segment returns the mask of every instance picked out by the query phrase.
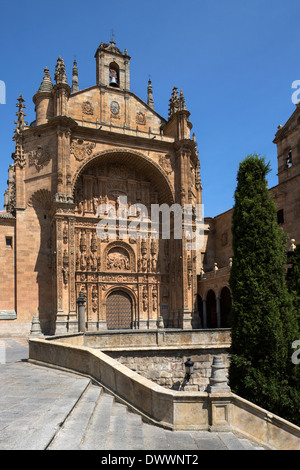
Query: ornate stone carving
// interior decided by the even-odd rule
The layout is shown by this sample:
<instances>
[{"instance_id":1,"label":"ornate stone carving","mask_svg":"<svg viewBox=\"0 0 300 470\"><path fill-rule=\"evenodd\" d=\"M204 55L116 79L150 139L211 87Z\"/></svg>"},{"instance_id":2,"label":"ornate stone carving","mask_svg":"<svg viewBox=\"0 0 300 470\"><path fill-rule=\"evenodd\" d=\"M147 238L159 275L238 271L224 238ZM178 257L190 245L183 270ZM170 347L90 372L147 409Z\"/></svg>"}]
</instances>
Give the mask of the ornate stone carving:
<instances>
[{"instance_id":1,"label":"ornate stone carving","mask_svg":"<svg viewBox=\"0 0 300 470\"><path fill-rule=\"evenodd\" d=\"M88 115L92 115L94 114L94 110L92 104L88 101L82 103L82 113Z\"/></svg>"},{"instance_id":2,"label":"ornate stone carving","mask_svg":"<svg viewBox=\"0 0 300 470\"><path fill-rule=\"evenodd\" d=\"M125 250L121 248L114 248L108 253L107 260L107 270L111 270L115 271L120 270L130 270L130 262L129 257Z\"/></svg>"},{"instance_id":3,"label":"ornate stone carving","mask_svg":"<svg viewBox=\"0 0 300 470\"><path fill-rule=\"evenodd\" d=\"M70 151L78 161L83 161L86 156L90 156L92 154L94 147L95 149L96 144L92 142L87 142L86 144L83 140L79 139L72 140L70 150Z\"/></svg>"},{"instance_id":4,"label":"ornate stone carving","mask_svg":"<svg viewBox=\"0 0 300 470\"><path fill-rule=\"evenodd\" d=\"M147 311L148 307L148 292L146 287L144 285L143 292L142 302L143 304L143 310L146 311Z\"/></svg>"},{"instance_id":5,"label":"ornate stone carving","mask_svg":"<svg viewBox=\"0 0 300 470\"><path fill-rule=\"evenodd\" d=\"M29 166L35 166L35 167L38 172L46 166L49 162L51 158L50 152L47 146L44 148L40 146L35 150L31 151L28 156Z\"/></svg>"},{"instance_id":6,"label":"ornate stone carving","mask_svg":"<svg viewBox=\"0 0 300 470\"><path fill-rule=\"evenodd\" d=\"M136 123L140 125L145 125L146 123L146 117L144 113L140 112L139 111L136 115Z\"/></svg>"},{"instance_id":7,"label":"ornate stone carving","mask_svg":"<svg viewBox=\"0 0 300 470\"><path fill-rule=\"evenodd\" d=\"M120 107L118 102L116 101L112 101L110 105L110 110L113 115L116 116L120 113Z\"/></svg>"},{"instance_id":8,"label":"ornate stone carving","mask_svg":"<svg viewBox=\"0 0 300 470\"><path fill-rule=\"evenodd\" d=\"M63 231L63 243L66 244L68 243L68 230L67 225L65 225Z\"/></svg>"},{"instance_id":9,"label":"ornate stone carving","mask_svg":"<svg viewBox=\"0 0 300 470\"><path fill-rule=\"evenodd\" d=\"M158 295L157 286L153 286L152 293L152 305L153 311L157 311L158 301Z\"/></svg>"},{"instance_id":10,"label":"ornate stone carving","mask_svg":"<svg viewBox=\"0 0 300 470\"><path fill-rule=\"evenodd\" d=\"M95 284L92 288L92 310L95 314L98 310L98 290L96 285Z\"/></svg>"},{"instance_id":11,"label":"ornate stone carving","mask_svg":"<svg viewBox=\"0 0 300 470\"><path fill-rule=\"evenodd\" d=\"M173 169L172 170L171 158L167 155L160 155L159 158L159 164L168 175L172 173Z\"/></svg>"},{"instance_id":12,"label":"ornate stone carving","mask_svg":"<svg viewBox=\"0 0 300 470\"><path fill-rule=\"evenodd\" d=\"M69 258L67 250L65 248L63 256L63 266L62 271L63 275L63 279L65 286L67 285L69 278Z\"/></svg>"}]
</instances>

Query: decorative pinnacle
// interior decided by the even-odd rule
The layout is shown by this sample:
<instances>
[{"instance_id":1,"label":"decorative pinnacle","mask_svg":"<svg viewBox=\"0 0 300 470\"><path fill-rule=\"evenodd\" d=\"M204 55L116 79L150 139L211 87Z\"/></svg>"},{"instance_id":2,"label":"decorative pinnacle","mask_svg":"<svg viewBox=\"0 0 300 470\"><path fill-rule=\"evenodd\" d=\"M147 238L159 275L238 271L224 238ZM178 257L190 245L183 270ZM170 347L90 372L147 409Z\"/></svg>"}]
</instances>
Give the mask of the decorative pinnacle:
<instances>
[{"instance_id":1,"label":"decorative pinnacle","mask_svg":"<svg viewBox=\"0 0 300 470\"><path fill-rule=\"evenodd\" d=\"M51 92L53 88L53 85L51 79L48 66L44 70L44 75L43 80L38 91L39 92Z\"/></svg>"},{"instance_id":2,"label":"decorative pinnacle","mask_svg":"<svg viewBox=\"0 0 300 470\"><path fill-rule=\"evenodd\" d=\"M67 80L64 61L59 55L57 62L55 72L55 80L57 84L67 84Z\"/></svg>"},{"instance_id":3,"label":"decorative pinnacle","mask_svg":"<svg viewBox=\"0 0 300 470\"><path fill-rule=\"evenodd\" d=\"M149 76L147 92L147 103L153 110L154 108L153 92L152 88L151 77Z\"/></svg>"},{"instance_id":4,"label":"decorative pinnacle","mask_svg":"<svg viewBox=\"0 0 300 470\"><path fill-rule=\"evenodd\" d=\"M17 98L18 104L16 104L16 106L18 108L18 112L16 113L17 119L17 121L13 122L16 124L16 128L14 131L15 135L14 140L17 136L28 124L24 119L26 115L24 112L24 108L27 108L24 104L25 100L24 101L23 97L21 93L18 99Z\"/></svg>"},{"instance_id":5,"label":"decorative pinnacle","mask_svg":"<svg viewBox=\"0 0 300 470\"><path fill-rule=\"evenodd\" d=\"M78 70L76 58L73 63L73 68L72 89L72 93L75 93L79 91L78 74Z\"/></svg>"},{"instance_id":6,"label":"decorative pinnacle","mask_svg":"<svg viewBox=\"0 0 300 470\"><path fill-rule=\"evenodd\" d=\"M169 101L169 118L175 114L177 112L182 110L186 110L185 100L182 89L180 92L180 94L178 97L178 89L175 85L173 88L171 97Z\"/></svg>"}]
</instances>

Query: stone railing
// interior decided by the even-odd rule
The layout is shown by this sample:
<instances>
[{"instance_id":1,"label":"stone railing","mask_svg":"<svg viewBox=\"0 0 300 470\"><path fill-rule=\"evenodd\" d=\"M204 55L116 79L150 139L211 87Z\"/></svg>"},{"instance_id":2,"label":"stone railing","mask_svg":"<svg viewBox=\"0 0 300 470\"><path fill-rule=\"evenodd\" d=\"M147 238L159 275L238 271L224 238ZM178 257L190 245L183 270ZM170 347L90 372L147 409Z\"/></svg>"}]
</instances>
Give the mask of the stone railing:
<instances>
[{"instance_id":1,"label":"stone railing","mask_svg":"<svg viewBox=\"0 0 300 470\"><path fill-rule=\"evenodd\" d=\"M218 348L229 348L231 341L230 329L223 329L200 330L165 329L149 330L117 330L119 331L110 330L98 332L85 332L84 345L86 346L104 349L129 348L143 350L141 349L158 348L172 349L203 348L211 347Z\"/></svg>"},{"instance_id":2,"label":"stone railing","mask_svg":"<svg viewBox=\"0 0 300 470\"><path fill-rule=\"evenodd\" d=\"M231 393L228 387L218 389L218 378L217 374L209 392L187 392L168 390L139 375L105 354L101 351L84 346L84 335L73 335L72 337L39 339L35 338L29 339L29 361L44 365L74 372L90 377L118 399L142 415L144 419L164 427L175 430L192 430L233 431L269 449L288 450L300 450L300 428L274 415Z\"/></svg>"},{"instance_id":3,"label":"stone railing","mask_svg":"<svg viewBox=\"0 0 300 470\"><path fill-rule=\"evenodd\" d=\"M210 271L204 272L201 275L200 280L203 281L210 279L212 279L216 277L227 276L230 274L230 266L231 265L219 268L218 269L216 265L215 267L216 268Z\"/></svg>"}]
</instances>

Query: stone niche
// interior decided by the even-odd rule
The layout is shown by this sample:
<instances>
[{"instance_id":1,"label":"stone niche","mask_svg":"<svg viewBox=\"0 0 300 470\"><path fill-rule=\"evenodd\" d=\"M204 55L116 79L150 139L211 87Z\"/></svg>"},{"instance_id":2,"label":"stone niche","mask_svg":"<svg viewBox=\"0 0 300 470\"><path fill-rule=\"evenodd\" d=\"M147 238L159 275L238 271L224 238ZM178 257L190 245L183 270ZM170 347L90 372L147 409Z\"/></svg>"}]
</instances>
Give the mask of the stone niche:
<instances>
[{"instance_id":1,"label":"stone niche","mask_svg":"<svg viewBox=\"0 0 300 470\"><path fill-rule=\"evenodd\" d=\"M207 390L212 371L212 365L214 356L221 356L227 372L229 364L228 353L225 349L198 349L173 350L168 350L164 349L152 351L150 350L105 351L105 353L127 367L163 387L174 390L179 390L185 376L185 368L184 363L189 357L194 363L194 371L190 380L185 387L185 391L198 391L203 392Z\"/></svg>"}]
</instances>

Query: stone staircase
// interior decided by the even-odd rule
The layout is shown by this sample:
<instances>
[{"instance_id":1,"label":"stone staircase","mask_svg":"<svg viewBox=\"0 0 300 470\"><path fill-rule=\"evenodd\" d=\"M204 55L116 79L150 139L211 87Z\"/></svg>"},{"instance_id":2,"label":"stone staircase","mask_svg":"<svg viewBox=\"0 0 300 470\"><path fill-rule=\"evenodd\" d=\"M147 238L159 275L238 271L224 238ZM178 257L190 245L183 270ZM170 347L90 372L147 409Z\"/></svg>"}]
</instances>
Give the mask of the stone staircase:
<instances>
[{"instance_id":1,"label":"stone staircase","mask_svg":"<svg viewBox=\"0 0 300 470\"><path fill-rule=\"evenodd\" d=\"M264 450L245 439L239 438L231 432L221 433L216 433L204 431L171 431L143 422L141 416L132 412L124 405L117 402L112 395L104 392L102 388L91 383L85 389L75 405L62 423L49 444L45 448L49 450L146 450L156 450L161 451L176 450L180 451L191 450Z\"/></svg>"}]
</instances>

